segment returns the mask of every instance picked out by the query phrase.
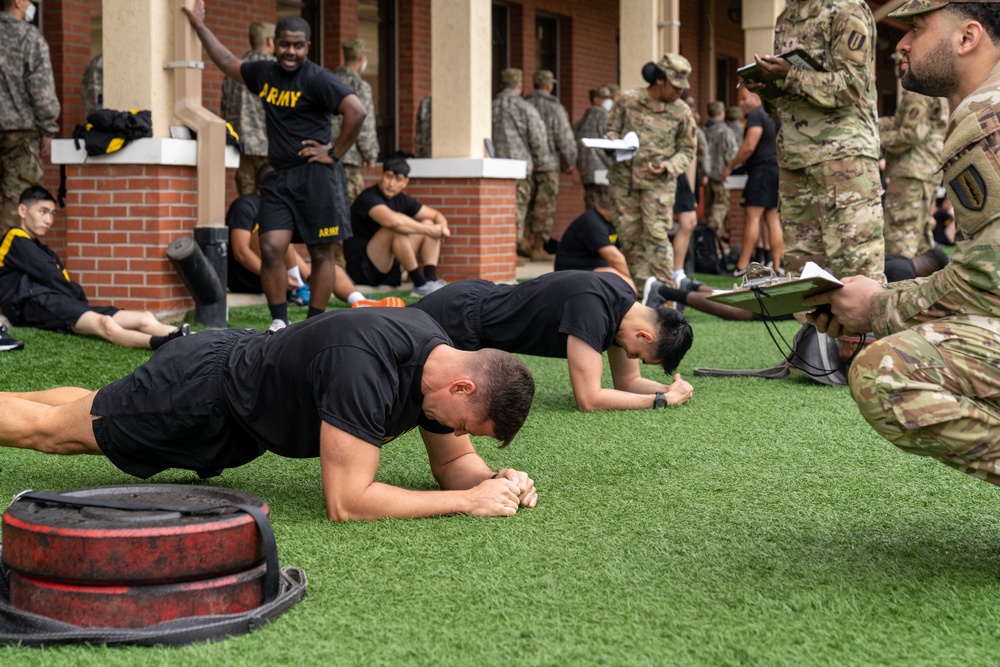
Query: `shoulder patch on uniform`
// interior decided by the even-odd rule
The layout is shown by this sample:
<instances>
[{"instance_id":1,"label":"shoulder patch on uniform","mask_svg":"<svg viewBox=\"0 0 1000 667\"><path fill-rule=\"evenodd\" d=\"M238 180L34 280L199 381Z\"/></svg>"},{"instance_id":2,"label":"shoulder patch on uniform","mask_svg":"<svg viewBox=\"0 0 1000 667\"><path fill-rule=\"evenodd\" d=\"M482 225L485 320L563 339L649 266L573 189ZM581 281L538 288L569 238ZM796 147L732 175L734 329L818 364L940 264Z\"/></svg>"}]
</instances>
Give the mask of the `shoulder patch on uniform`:
<instances>
[{"instance_id":1,"label":"shoulder patch on uniform","mask_svg":"<svg viewBox=\"0 0 1000 667\"><path fill-rule=\"evenodd\" d=\"M988 194L986 185L975 165L971 164L948 183L956 195L961 205L969 210L976 211L983 210Z\"/></svg>"},{"instance_id":2,"label":"shoulder patch on uniform","mask_svg":"<svg viewBox=\"0 0 1000 667\"><path fill-rule=\"evenodd\" d=\"M853 29L847 41L848 48L853 51L860 50L865 44L867 37L867 35L861 33Z\"/></svg>"}]
</instances>

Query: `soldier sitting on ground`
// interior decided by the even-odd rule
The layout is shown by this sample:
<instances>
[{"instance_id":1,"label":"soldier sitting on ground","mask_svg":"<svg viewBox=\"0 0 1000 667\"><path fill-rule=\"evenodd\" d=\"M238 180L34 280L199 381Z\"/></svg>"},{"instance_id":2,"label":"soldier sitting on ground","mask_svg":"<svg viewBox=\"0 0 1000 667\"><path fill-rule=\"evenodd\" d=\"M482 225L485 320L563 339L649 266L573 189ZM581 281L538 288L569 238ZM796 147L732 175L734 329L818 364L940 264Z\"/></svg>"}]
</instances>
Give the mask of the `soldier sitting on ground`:
<instances>
[{"instance_id":1,"label":"soldier sitting on ground","mask_svg":"<svg viewBox=\"0 0 1000 667\"><path fill-rule=\"evenodd\" d=\"M65 333L99 337L122 346L143 349L156 349L169 340L186 334L191 330L187 323L181 328L162 323L150 312L118 309L112 306L90 306L82 286L71 280L59 257L38 239L46 234L54 221L57 200L46 190L38 186L31 186L22 192L18 203L19 226L8 231L0 242L0 308L15 326L28 326Z\"/></svg>"}]
</instances>

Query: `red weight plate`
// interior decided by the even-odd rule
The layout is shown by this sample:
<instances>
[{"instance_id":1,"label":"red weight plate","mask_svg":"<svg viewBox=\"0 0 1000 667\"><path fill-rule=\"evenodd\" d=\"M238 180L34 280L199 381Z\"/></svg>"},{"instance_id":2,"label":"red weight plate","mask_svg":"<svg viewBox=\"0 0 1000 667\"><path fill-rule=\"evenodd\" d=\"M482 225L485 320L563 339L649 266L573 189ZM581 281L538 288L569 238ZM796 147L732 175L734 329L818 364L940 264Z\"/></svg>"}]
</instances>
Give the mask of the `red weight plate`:
<instances>
[{"instance_id":1,"label":"red weight plate","mask_svg":"<svg viewBox=\"0 0 1000 667\"><path fill-rule=\"evenodd\" d=\"M47 581L10 573L10 603L15 608L81 627L145 628L174 619L199 616L243 613L259 607L263 602L263 583L266 566L262 564L252 569L218 578L193 582L140 586L81 586Z\"/></svg>"},{"instance_id":2,"label":"red weight plate","mask_svg":"<svg viewBox=\"0 0 1000 667\"><path fill-rule=\"evenodd\" d=\"M249 514L236 509L214 511L207 514L189 515L163 511L131 511L100 508L57 506L42 502L22 501L12 504L2 516L2 560L16 573L45 580L88 585L146 585L205 579L248 569L261 561L264 555L256 524ZM259 506L267 514L268 508L260 498L235 490L183 485L138 485L103 487L66 491L64 495L138 503L190 507L241 504Z\"/></svg>"}]
</instances>

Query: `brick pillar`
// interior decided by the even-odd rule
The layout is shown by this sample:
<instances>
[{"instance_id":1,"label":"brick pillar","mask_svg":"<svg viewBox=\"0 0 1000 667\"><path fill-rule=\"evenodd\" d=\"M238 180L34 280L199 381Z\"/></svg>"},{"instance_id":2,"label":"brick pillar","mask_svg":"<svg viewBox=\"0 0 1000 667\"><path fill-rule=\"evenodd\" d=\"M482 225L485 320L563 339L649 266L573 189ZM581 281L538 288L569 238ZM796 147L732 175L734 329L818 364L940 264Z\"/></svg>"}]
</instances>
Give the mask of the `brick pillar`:
<instances>
[{"instance_id":1,"label":"brick pillar","mask_svg":"<svg viewBox=\"0 0 1000 667\"><path fill-rule=\"evenodd\" d=\"M516 181L509 179L471 178L412 178L406 192L426 205L441 211L448 218L451 235L444 243L438 273L440 277L450 282L463 279L484 279L496 282L508 282L516 279L514 206Z\"/></svg>"},{"instance_id":2,"label":"brick pillar","mask_svg":"<svg viewBox=\"0 0 1000 667\"><path fill-rule=\"evenodd\" d=\"M195 225L197 197L197 169L186 166L92 164L67 164L67 268L74 279L83 285L92 304L158 312L192 309L194 304L175 269L166 256L166 245L179 236L190 236Z\"/></svg>"},{"instance_id":3,"label":"brick pillar","mask_svg":"<svg viewBox=\"0 0 1000 667\"><path fill-rule=\"evenodd\" d=\"M398 84L398 97L397 102L399 135L397 139L397 145L400 150L410 153L414 152L415 115L423 97L431 93L431 69L432 65L431 46L431 11L430 0L415 0L399 4L397 20L399 57Z\"/></svg>"},{"instance_id":4,"label":"brick pillar","mask_svg":"<svg viewBox=\"0 0 1000 667\"><path fill-rule=\"evenodd\" d=\"M743 189L728 190L730 199L729 221L730 239L730 245L742 244L744 232L745 210L740 203L743 193Z\"/></svg>"},{"instance_id":5,"label":"brick pillar","mask_svg":"<svg viewBox=\"0 0 1000 667\"><path fill-rule=\"evenodd\" d=\"M342 50L341 46L344 41L358 37L359 15L359 0L341 0L337 2L330 2L324 3L323 14L323 52L319 61L328 69L332 70L338 67L342 60ZM312 26L315 31L318 26Z\"/></svg>"}]
</instances>

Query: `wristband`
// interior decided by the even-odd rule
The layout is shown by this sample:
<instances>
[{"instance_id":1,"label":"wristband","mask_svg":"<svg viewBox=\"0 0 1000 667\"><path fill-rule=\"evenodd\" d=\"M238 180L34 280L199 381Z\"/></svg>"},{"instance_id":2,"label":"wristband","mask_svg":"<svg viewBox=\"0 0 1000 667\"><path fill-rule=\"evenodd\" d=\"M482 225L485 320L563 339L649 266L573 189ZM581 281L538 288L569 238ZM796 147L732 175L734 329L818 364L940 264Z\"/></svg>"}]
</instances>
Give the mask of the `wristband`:
<instances>
[{"instance_id":1,"label":"wristband","mask_svg":"<svg viewBox=\"0 0 1000 667\"><path fill-rule=\"evenodd\" d=\"M663 409L667 406L667 402L666 398L665 393L661 392L656 392L654 400L653 409Z\"/></svg>"},{"instance_id":2,"label":"wristband","mask_svg":"<svg viewBox=\"0 0 1000 667\"><path fill-rule=\"evenodd\" d=\"M335 163L339 161L339 159L335 154L333 146L332 145L328 152L329 157L333 160L334 164Z\"/></svg>"}]
</instances>

